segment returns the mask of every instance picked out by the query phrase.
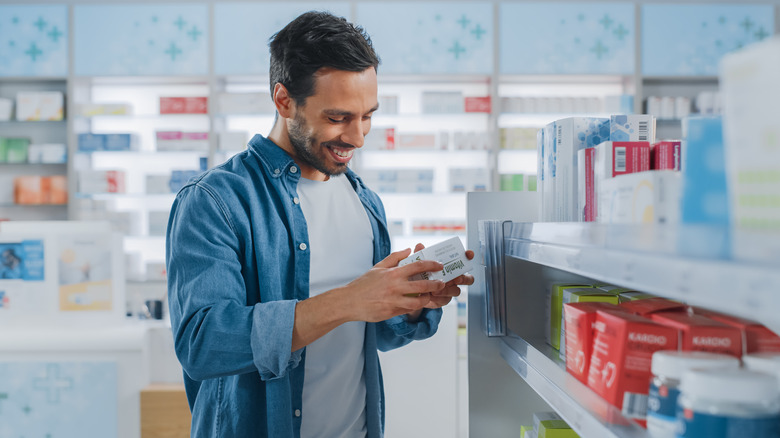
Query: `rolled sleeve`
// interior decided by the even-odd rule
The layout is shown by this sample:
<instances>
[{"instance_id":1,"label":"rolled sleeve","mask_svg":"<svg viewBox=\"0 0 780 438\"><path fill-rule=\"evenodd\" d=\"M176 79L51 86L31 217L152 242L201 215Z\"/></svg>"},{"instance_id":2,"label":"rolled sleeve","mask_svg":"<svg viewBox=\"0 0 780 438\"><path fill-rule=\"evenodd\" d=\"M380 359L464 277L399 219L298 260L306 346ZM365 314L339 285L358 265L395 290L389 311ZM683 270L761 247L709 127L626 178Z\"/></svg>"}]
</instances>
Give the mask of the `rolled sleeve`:
<instances>
[{"instance_id":1,"label":"rolled sleeve","mask_svg":"<svg viewBox=\"0 0 780 438\"><path fill-rule=\"evenodd\" d=\"M254 363L263 380L271 380L285 376L288 370L297 366L301 359L302 349L291 352L296 300L285 300L256 305L253 314L251 345L253 353ZM279 340L276 342L268 342L269 339Z\"/></svg>"},{"instance_id":2,"label":"rolled sleeve","mask_svg":"<svg viewBox=\"0 0 780 438\"><path fill-rule=\"evenodd\" d=\"M388 351L405 345L415 340L421 340L429 338L435 334L442 316L442 309L424 309L416 322L409 322L406 315L400 315L379 323L377 329L377 338L379 351Z\"/></svg>"}]
</instances>

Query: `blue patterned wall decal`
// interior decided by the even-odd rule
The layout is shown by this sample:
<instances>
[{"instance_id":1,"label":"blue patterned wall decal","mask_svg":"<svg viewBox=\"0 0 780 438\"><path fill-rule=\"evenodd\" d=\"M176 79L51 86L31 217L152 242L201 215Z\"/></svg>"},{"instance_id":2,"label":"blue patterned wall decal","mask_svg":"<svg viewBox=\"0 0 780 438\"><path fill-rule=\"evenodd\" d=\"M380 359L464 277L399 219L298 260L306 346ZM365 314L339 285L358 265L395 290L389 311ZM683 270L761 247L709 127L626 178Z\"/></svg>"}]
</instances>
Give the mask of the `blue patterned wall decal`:
<instances>
[{"instance_id":1,"label":"blue patterned wall decal","mask_svg":"<svg viewBox=\"0 0 780 438\"><path fill-rule=\"evenodd\" d=\"M115 362L50 362L2 361L0 365L0 438L36 437L81 438L91 436L109 438L117 436L117 399L117 368Z\"/></svg>"},{"instance_id":2,"label":"blue patterned wall decal","mask_svg":"<svg viewBox=\"0 0 780 438\"><path fill-rule=\"evenodd\" d=\"M749 44L764 39L774 33L774 5L716 4L681 5L677 4L660 4L642 6L642 71L645 76L714 76L718 74L718 62L723 55Z\"/></svg>"},{"instance_id":3,"label":"blue patterned wall decal","mask_svg":"<svg viewBox=\"0 0 780 438\"><path fill-rule=\"evenodd\" d=\"M635 64L635 11L632 3L500 3L500 73L508 74L634 74Z\"/></svg>"},{"instance_id":4,"label":"blue patterned wall decal","mask_svg":"<svg viewBox=\"0 0 780 438\"><path fill-rule=\"evenodd\" d=\"M208 48L209 35L208 7L204 4L179 3L160 5L74 5L74 70L77 75L208 75L209 55Z\"/></svg>"},{"instance_id":5,"label":"blue patterned wall decal","mask_svg":"<svg viewBox=\"0 0 780 438\"><path fill-rule=\"evenodd\" d=\"M0 9L0 76L68 76L68 11L66 5L37 5L33 6L11 5L2 5Z\"/></svg>"},{"instance_id":6,"label":"blue patterned wall decal","mask_svg":"<svg viewBox=\"0 0 780 438\"><path fill-rule=\"evenodd\" d=\"M326 3L304 2L276 3L220 2L215 4L214 20L215 24L215 73L222 75L236 74L257 75L268 75L270 65L268 43L270 38L301 13L312 10L326 10L336 15L349 19L350 9L349 3L330 2Z\"/></svg>"},{"instance_id":7,"label":"blue patterned wall decal","mask_svg":"<svg viewBox=\"0 0 780 438\"><path fill-rule=\"evenodd\" d=\"M380 73L404 74L491 74L493 70L493 8L490 2L394 2L357 3L357 20L372 38L375 47L382 60Z\"/></svg>"}]
</instances>

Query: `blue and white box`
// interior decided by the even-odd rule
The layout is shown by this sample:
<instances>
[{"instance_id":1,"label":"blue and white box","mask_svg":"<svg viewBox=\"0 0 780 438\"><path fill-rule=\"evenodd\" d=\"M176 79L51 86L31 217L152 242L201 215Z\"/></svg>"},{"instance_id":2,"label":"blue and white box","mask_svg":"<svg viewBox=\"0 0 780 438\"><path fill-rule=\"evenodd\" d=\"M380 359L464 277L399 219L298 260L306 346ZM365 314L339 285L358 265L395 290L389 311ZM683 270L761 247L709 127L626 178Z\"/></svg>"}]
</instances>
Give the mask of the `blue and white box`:
<instances>
[{"instance_id":1,"label":"blue and white box","mask_svg":"<svg viewBox=\"0 0 780 438\"><path fill-rule=\"evenodd\" d=\"M573 117L555 121L556 149L555 216L557 221L580 221L580 216L578 206L579 193L578 188L578 151L595 146L600 143L608 140L610 133L610 120L605 118L579 117Z\"/></svg>"},{"instance_id":2,"label":"blue and white box","mask_svg":"<svg viewBox=\"0 0 780 438\"><path fill-rule=\"evenodd\" d=\"M87 152L100 151L105 149L105 137L101 134L83 133L78 135L77 143L79 152Z\"/></svg>"},{"instance_id":3,"label":"blue and white box","mask_svg":"<svg viewBox=\"0 0 780 438\"><path fill-rule=\"evenodd\" d=\"M728 232L730 217L727 181L725 169L725 157L723 135L723 126L721 117L709 117L698 116L685 118L683 122L683 148L682 189L680 216L682 225L693 225L680 233L679 250L688 255L714 256L724 258L730 255Z\"/></svg>"},{"instance_id":4,"label":"blue and white box","mask_svg":"<svg viewBox=\"0 0 780 438\"><path fill-rule=\"evenodd\" d=\"M656 125L655 118L651 115L612 115L610 119L610 130L609 141L649 141L651 144L655 142L655 135Z\"/></svg>"}]
</instances>

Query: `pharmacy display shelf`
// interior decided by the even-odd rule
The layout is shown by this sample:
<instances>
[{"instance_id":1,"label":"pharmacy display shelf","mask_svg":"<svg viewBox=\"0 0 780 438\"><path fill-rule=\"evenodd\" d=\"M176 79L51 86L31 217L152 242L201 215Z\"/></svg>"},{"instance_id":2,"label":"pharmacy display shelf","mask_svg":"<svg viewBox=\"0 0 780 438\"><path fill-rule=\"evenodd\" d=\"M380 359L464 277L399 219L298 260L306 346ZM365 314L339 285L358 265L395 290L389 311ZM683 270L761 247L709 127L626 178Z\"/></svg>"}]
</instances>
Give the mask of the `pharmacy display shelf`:
<instances>
[{"instance_id":1,"label":"pharmacy display shelf","mask_svg":"<svg viewBox=\"0 0 780 438\"><path fill-rule=\"evenodd\" d=\"M21 125L27 127L42 126L40 125L49 124L53 125L66 124L67 122L66 118L61 120L7 120L0 120L0 124L5 125Z\"/></svg>"},{"instance_id":2,"label":"pharmacy display shelf","mask_svg":"<svg viewBox=\"0 0 780 438\"><path fill-rule=\"evenodd\" d=\"M623 416L620 410L609 404L586 386L568 374L562 361L557 358L558 353L542 341L527 341L511 333L501 339L500 353L509 366L539 394L580 436L588 438L645 438L649 436L646 431L633 421Z\"/></svg>"},{"instance_id":3,"label":"pharmacy display shelf","mask_svg":"<svg viewBox=\"0 0 780 438\"><path fill-rule=\"evenodd\" d=\"M780 327L780 294L776 293L780 285L780 273L776 262L757 263L702 257L719 251L717 242L726 242L726 229L688 226L618 225L572 223L516 223L506 222L504 226L505 255L581 275L596 280L666 297L759 321L771 327Z\"/></svg>"},{"instance_id":4,"label":"pharmacy display shelf","mask_svg":"<svg viewBox=\"0 0 780 438\"><path fill-rule=\"evenodd\" d=\"M57 210L67 208L69 204L28 204L6 203L0 203L0 208L27 208L46 209Z\"/></svg>"},{"instance_id":5,"label":"pharmacy display shelf","mask_svg":"<svg viewBox=\"0 0 780 438\"><path fill-rule=\"evenodd\" d=\"M78 120L98 120L107 119L113 121L126 121L131 122L148 119L153 120L174 120L179 119L208 118L210 114L202 113L148 113L143 113L139 114L100 114L85 116L87 115L76 115L71 117Z\"/></svg>"},{"instance_id":6,"label":"pharmacy display shelf","mask_svg":"<svg viewBox=\"0 0 780 438\"><path fill-rule=\"evenodd\" d=\"M4 162L0 162L0 167L4 167L8 168L13 167L31 168L46 169L60 169L67 166L67 162L53 163L47 163L25 162L14 163Z\"/></svg>"}]
</instances>

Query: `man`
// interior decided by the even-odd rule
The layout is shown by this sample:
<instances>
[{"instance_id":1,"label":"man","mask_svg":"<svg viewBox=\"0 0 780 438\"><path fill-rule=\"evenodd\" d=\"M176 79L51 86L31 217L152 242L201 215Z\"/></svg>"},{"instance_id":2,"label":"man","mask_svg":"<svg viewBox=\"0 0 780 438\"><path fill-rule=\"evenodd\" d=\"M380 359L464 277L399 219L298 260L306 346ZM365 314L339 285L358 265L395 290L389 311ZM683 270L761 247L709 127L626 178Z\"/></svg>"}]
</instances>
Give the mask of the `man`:
<instances>
[{"instance_id":1,"label":"man","mask_svg":"<svg viewBox=\"0 0 780 438\"><path fill-rule=\"evenodd\" d=\"M408 281L409 276L443 268L438 262L422 261L398 268L398 262L410 254L409 249L392 253L381 200L346 166L370 129L371 117L378 107L376 71L379 61L364 30L330 14L309 12L297 18L271 38L270 84L278 116L268 138L256 135L246 150L187 184L177 196L172 209L167 238L169 304L176 351L185 372L185 384L193 418L191 435L217 437L381 437L384 425L384 398L377 350L389 350L435 334L443 306L459 293L458 284L473 284L472 276L462 276L446 284L439 281Z\"/></svg>"}]
</instances>

